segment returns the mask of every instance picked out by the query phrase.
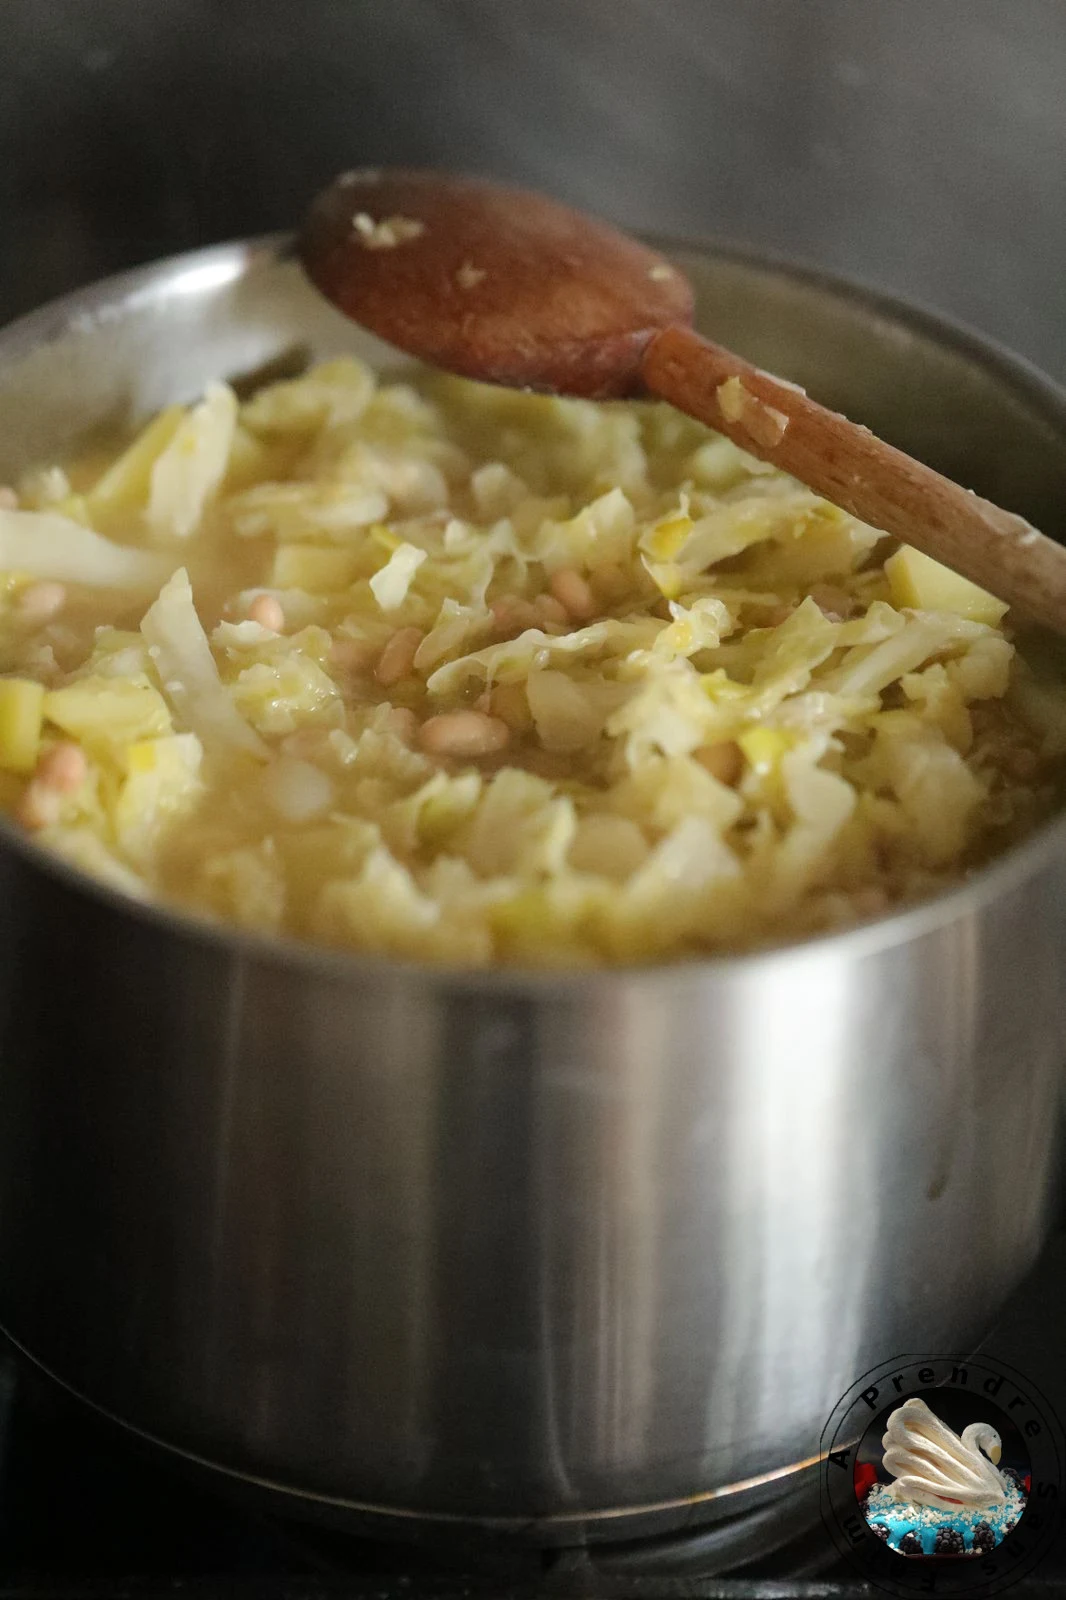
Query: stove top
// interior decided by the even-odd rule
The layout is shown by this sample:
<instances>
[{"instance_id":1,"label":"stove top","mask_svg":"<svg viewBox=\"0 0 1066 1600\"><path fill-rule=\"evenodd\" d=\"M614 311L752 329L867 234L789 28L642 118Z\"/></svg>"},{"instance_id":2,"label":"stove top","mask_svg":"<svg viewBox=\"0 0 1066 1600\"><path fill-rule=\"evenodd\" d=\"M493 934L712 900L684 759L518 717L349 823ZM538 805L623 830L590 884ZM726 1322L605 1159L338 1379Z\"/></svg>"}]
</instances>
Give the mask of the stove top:
<instances>
[{"instance_id":1,"label":"stove top","mask_svg":"<svg viewBox=\"0 0 1066 1600\"><path fill-rule=\"evenodd\" d=\"M788 1595L823 1599L877 1594L840 1560L818 1516L816 1492L806 1489L716 1529L648 1544L578 1550L447 1556L290 1522L241 1500L223 1499L98 1419L12 1356L0 1358L0 1600L10 1597L174 1597L254 1596L269 1600L481 1600L633 1596L633 1600L774 1599ZM1058 1234L984 1346L991 1355L1031 1378L1060 1418L1066 1418L1066 1370L1062 1334L1066 1326L1066 1233ZM1036 1573L1009 1590L1015 1598L1066 1596L1066 1536Z\"/></svg>"}]
</instances>

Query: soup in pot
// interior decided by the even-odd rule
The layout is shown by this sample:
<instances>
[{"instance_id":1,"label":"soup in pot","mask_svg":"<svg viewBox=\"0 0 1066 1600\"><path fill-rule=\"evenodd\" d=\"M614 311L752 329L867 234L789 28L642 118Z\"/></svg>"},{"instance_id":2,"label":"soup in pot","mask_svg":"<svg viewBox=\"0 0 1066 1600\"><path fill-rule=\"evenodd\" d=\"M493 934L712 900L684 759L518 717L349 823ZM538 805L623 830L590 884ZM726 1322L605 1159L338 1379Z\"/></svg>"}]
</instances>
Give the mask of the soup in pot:
<instances>
[{"instance_id":1,"label":"soup in pot","mask_svg":"<svg viewBox=\"0 0 1066 1600\"><path fill-rule=\"evenodd\" d=\"M239 400L225 383L158 415L125 449L33 472L0 496L0 802L47 850L136 897L163 901L248 929L446 964L570 966L669 960L746 949L850 924L930 896L1017 839L1051 811L1066 737L1066 692L1019 655L999 601L663 405L545 399L428 374L388 381L346 358Z\"/></svg>"}]
</instances>

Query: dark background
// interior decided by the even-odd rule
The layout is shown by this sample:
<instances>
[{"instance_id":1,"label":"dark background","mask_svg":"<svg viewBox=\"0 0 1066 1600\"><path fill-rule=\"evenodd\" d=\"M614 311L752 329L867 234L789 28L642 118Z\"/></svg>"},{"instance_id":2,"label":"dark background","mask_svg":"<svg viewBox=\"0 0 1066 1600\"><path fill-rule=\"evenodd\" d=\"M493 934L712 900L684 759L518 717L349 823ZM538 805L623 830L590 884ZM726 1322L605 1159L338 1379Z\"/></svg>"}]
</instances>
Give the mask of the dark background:
<instances>
[{"instance_id":1,"label":"dark background","mask_svg":"<svg viewBox=\"0 0 1066 1600\"><path fill-rule=\"evenodd\" d=\"M1066 4L1061 0L0 0L0 318L113 269L188 246L292 223L315 188L340 168L362 162L457 165L525 180L636 226L751 241L861 278L954 312L1066 378Z\"/></svg>"}]
</instances>

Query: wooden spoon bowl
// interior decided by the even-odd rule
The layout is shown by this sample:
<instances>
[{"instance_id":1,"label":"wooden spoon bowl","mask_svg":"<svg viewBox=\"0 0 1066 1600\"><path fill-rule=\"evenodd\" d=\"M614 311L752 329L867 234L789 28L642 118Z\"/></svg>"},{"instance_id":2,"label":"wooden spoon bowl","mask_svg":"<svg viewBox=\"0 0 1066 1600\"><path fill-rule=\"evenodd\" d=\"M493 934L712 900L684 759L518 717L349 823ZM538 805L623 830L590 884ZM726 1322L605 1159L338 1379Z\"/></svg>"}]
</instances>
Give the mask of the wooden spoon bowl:
<instances>
[{"instance_id":1,"label":"wooden spoon bowl","mask_svg":"<svg viewBox=\"0 0 1066 1600\"><path fill-rule=\"evenodd\" d=\"M1016 516L977 496L812 400L798 387L763 371L694 331L692 289L672 262L607 225L542 196L476 179L431 171L366 171L343 174L312 206L300 242L301 259L312 282L347 316L418 360L470 378L542 392L602 399L655 395L706 423L867 523L921 550L999 596L1025 618L1066 634L1066 550Z\"/></svg>"},{"instance_id":2,"label":"wooden spoon bowl","mask_svg":"<svg viewBox=\"0 0 1066 1600\"><path fill-rule=\"evenodd\" d=\"M640 369L644 351L656 331L693 321L693 294L685 278L657 253L603 225L542 196L471 179L424 172L369 173L344 174L313 204L301 241L301 255L311 280L339 309L389 343L444 370L510 387L602 399L632 396L645 390Z\"/></svg>"}]
</instances>

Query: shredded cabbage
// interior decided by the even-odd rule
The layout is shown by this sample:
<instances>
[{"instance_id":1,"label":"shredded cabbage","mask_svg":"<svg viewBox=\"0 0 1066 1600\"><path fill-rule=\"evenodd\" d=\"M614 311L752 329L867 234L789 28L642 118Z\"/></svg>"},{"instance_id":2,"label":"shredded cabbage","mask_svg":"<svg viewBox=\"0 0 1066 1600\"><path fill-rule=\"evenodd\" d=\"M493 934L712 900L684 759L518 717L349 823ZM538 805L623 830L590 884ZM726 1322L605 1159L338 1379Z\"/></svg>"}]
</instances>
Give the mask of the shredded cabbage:
<instances>
[{"instance_id":1,"label":"shredded cabbage","mask_svg":"<svg viewBox=\"0 0 1066 1600\"><path fill-rule=\"evenodd\" d=\"M183 567L173 575L143 619L141 628L164 693L181 721L207 744L218 743L265 759L270 752L240 713L228 689L223 685L205 633L196 612L188 572Z\"/></svg>"},{"instance_id":2,"label":"shredded cabbage","mask_svg":"<svg viewBox=\"0 0 1066 1600\"><path fill-rule=\"evenodd\" d=\"M197 531L205 508L225 476L237 420L237 402L232 390L225 384L211 382L206 389L204 399L183 418L173 436L154 463L151 472L147 519L152 533L161 540L184 540Z\"/></svg>"},{"instance_id":3,"label":"shredded cabbage","mask_svg":"<svg viewBox=\"0 0 1066 1600\"><path fill-rule=\"evenodd\" d=\"M0 509L0 570L99 589L141 591L157 588L172 564L157 553L113 543L91 529L58 513Z\"/></svg>"},{"instance_id":4,"label":"shredded cabbage","mask_svg":"<svg viewBox=\"0 0 1066 1600\"><path fill-rule=\"evenodd\" d=\"M117 840L124 857L142 867L150 863L161 833L179 817L192 809L201 792L202 746L194 734L184 733L136 741L127 748L125 755L126 774L113 805L113 823Z\"/></svg>"},{"instance_id":5,"label":"shredded cabbage","mask_svg":"<svg viewBox=\"0 0 1066 1600\"><path fill-rule=\"evenodd\" d=\"M334 428L355 422L364 414L374 395L375 381L373 371L362 362L351 358L343 358L321 364L302 378L274 383L263 388L243 406L241 416L242 424L253 432L272 437L285 434L314 435L325 427Z\"/></svg>"},{"instance_id":6,"label":"shredded cabbage","mask_svg":"<svg viewBox=\"0 0 1066 1600\"><path fill-rule=\"evenodd\" d=\"M389 612L397 610L403 603L415 573L427 558L427 552L408 543L401 543L393 552L385 566L369 580L369 585L382 610Z\"/></svg>"}]
</instances>

